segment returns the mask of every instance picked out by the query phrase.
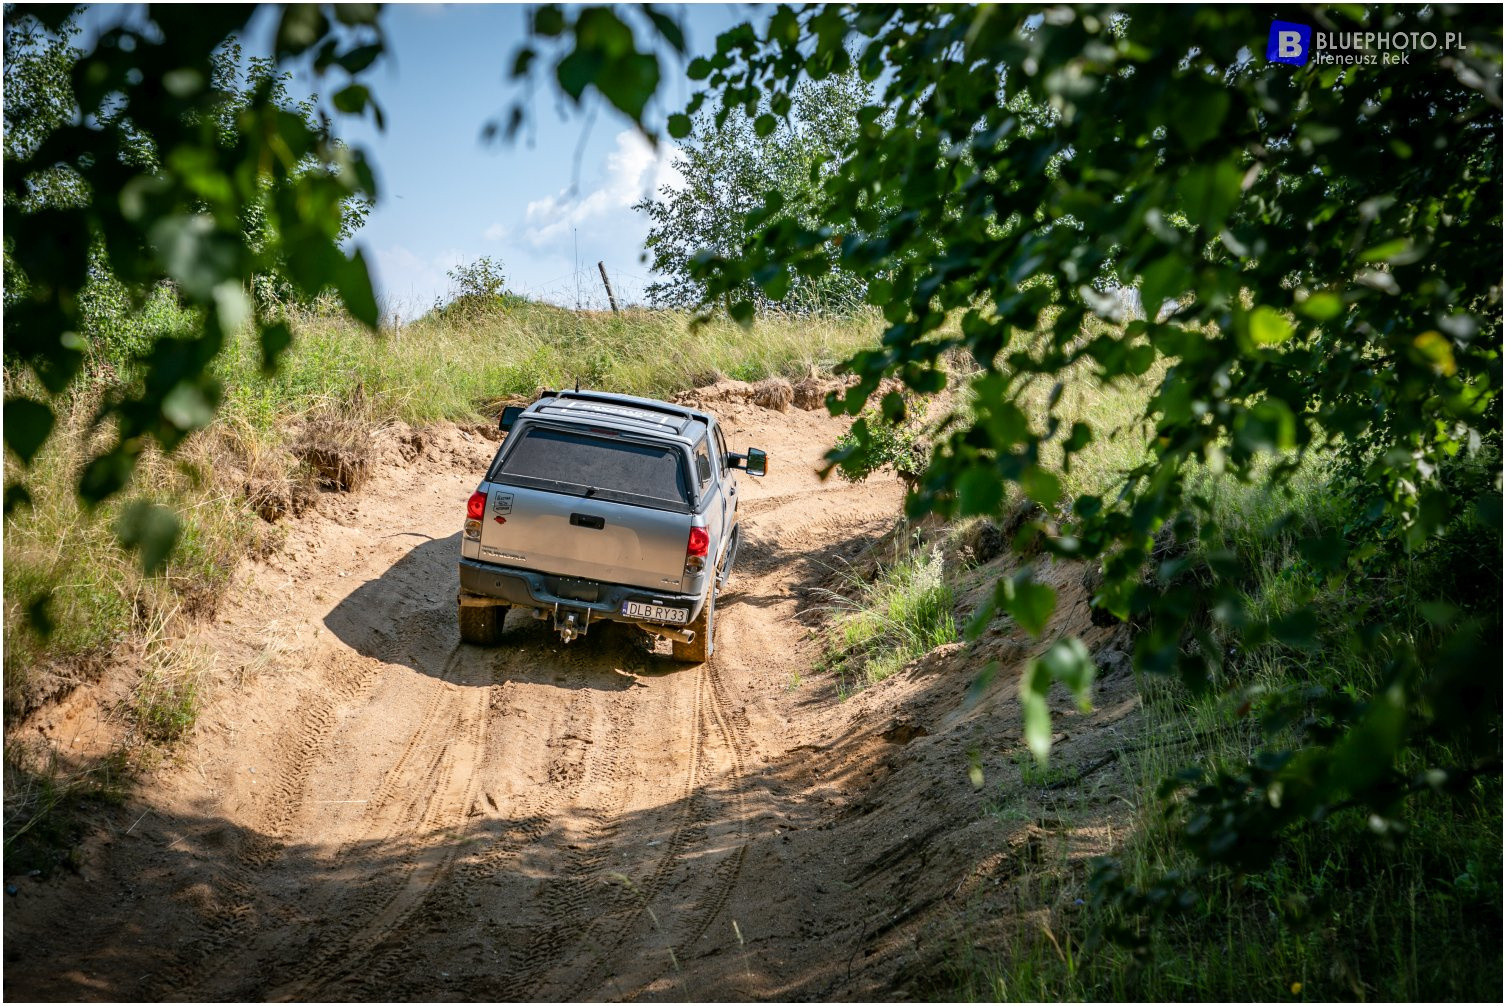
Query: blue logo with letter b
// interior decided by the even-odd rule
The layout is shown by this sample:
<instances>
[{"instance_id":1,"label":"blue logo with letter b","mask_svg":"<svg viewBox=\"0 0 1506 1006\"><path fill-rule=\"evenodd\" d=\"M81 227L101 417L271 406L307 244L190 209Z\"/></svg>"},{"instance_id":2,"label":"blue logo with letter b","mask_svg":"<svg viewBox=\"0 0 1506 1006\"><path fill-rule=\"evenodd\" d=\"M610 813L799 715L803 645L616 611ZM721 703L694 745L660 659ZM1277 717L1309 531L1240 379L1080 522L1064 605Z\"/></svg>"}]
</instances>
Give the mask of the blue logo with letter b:
<instances>
[{"instance_id":1,"label":"blue logo with letter b","mask_svg":"<svg viewBox=\"0 0 1506 1006\"><path fill-rule=\"evenodd\" d=\"M1269 61L1300 66L1306 64L1309 58L1312 38L1312 26L1276 20L1271 25L1266 55Z\"/></svg>"}]
</instances>

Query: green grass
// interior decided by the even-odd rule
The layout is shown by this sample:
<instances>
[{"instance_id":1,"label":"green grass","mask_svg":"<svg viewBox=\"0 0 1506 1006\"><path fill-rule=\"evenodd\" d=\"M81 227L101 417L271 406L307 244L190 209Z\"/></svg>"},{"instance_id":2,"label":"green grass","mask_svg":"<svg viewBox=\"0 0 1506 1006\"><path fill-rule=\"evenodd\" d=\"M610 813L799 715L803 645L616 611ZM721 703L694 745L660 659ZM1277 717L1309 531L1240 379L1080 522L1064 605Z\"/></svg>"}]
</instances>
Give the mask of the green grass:
<instances>
[{"instance_id":1,"label":"green grass","mask_svg":"<svg viewBox=\"0 0 1506 1006\"><path fill-rule=\"evenodd\" d=\"M7 742L4 763L4 862L7 876L29 874L48 876L60 867L77 868L78 842L86 829L86 819L96 806L118 804L124 796L129 770L123 753L112 754L89 766L67 765L55 753Z\"/></svg>"},{"instance_id":2,"label":"green grass","mask_svg":"<svg viewBox=\"0 0 1506 1006\"><path fill-rule=\"evenodd\" d=\"M249 552L275 547L279 531L256 515L253 497L289 498L313 483L293 431L366 443L368 431L388 422L490 421L506 398L531 397L541 388L575 385L662 398L731 373L748 380L821 372L877 338L877 318L842 321L762 317L748 330L723 319L691 332L689 315L671 312L579 313L509 297L433 312L414 322L371 334L337 311L289 310L295 341L273 377L262 376L260 341L249 331L234 339L213 366L225 396L213 425L190 438L171 459L147 452L128 491L92 511L81 507L72 491L84 463L110 434L90 424L102 398L133 380L129 357L157 334L184 334L196 321L163 289L134 314L106 296L91 307L97 350L70 394L56 403L60 426L28 471L6 456L6 482L24 482L33 500L5 519L5 712L8 722L37 704L38 669L51 668L73 678L93 672L125 639L141 637L162 613L197 614L212 610L239 559ZM126 504L143 498L171 505L183 519L182 536L166 570L147 578L115 541L113 525ZM7 391L42 395L29 374L6 373ZM162 687L143 681L142 712L163 704ZM179 733L151 717L150 736Z\"/></svg>"},{"instance_id":3,"label":"green grass","mask_svg":"<svg viewBox=\"0 0 1506 1006\"><path fill-rule=\"evenodd\" d=\"M1100 923L1132 922L1113 909L1073 914L1061 912L1062 897L1043 898L1037 908L1050 917L1055 943L1029 927L1015 931L1003 955L956 954L949 993L962 998L1065 1000L1495 1000L1501 988L1501 796L1499 776L1486 774L1458 793L1421 791L1395 813L1407 830L1379 833L1362 808L1340 810L1320 825L1290 830L1269 868L1242 876L1215 874L1194 907L1151 928L1135 922L1150 941L1141 955L1106 944L1087 954L1062 955L1061 946L1085 946ZM1301 543L1353 523L1341 470L1321 456L1306 460L1288 492L1207 474L1198 486L1213 497L1221 535L1203 547L1229 550L1239 561L1244 604L1255 617L1275 617L1301 608L1316 615L1321 647L1307 651L1273 640L1231 655L1215 692L1194 698L1168 679L1142 679L1143 731L1121 760L1136 806L1125 845L1114 850L1129 881L1143 888L1170 873L1196 868L1155 793L1162 781L1188 766L1237 771L1259 750L1302 742L1299 734L1259 725L1264 703L1324 693L1366 697L1383 684L1387 652L1339 645L1356 619L1384 616L1425 654L1440 652L1449 630L1423 617L1423 602L1446 600L1465 611L1500 612L1499 532L1466 523L1421 550L1379 556L1358 571L1322 575L1302 558ZM1425 740L1404 753L1400 771L1411 776L1433 765L1468 762L1464 753ZM1050 867L1070 894L1091 899L1085 883L1060 863ZM1492 468L1494 456L1458 463ZM1236 643L1209 625L1219 646Z\"/></svg>"},{"instance_id":4,"label":"green grass","mask_svg":"<svg viewBox=\"0 0 1506 1006\"><path fill-rule=\"evenodd\" d=\"M540 388L583 387L660 398L727 376L750 381L772 376L800 378L812 370L824 371L877 338L880 322L866 317L851 321L765 317L746 330L723 318L691 332L689 314L668 311L576 312L541 304L504 300L492 311L437 311L409 324L371 335L340 315L302 314L292 319L296 340L273 379L260 379L260 349L253 338L240 339L221 360L217 370L228 389L223 414L258 431L273 428L288 416L349 399L358 388L372 421L400 420L415 424L493 416L502 399L533 396Z\"/></svg>"},{"instance_id":5,"label":"green grass","mask_svg":"<svg viewBox=\"0 0 1506 1006\"><path fill-rule=\"evenodd\" d=\"M266 533L259 520L248 520L232 490L216 481L204 438L190 444L174 462L150 453L144 456L131 490L93 509L83 506L71 490L90 449L99 445L103 435L88 424L102 391L84 386L62 405L60 427L24 476L33 503L20 506L6 519L4 578L5 632L4 682L7 720L34 706L40 671L49 669L74 678L92 672L122 643L171 611L211 611L236 562ZM174 506L186 518L177 549L164 569L149 578L117 543L114 526L125 506L139 498ZM7 483L18 480L18 466L7 456Z\"/></svg>"},{"instance_id":6,"label":"green grass","mask_svg":"<svg viewBox=\"0 0 1506 1006\"><path fill-rule=\"evenodd\" d=\"M880 567L871 581L849 573L845 575L847 592L821 591L834 615L827 633L827 663L839 676L839 689L845 693L880 682L912 660L958 637L953 615L954 592L946 576L942 551L938 547L927 552L902 554L888 568Z\"/></svg>"}]
</instances>

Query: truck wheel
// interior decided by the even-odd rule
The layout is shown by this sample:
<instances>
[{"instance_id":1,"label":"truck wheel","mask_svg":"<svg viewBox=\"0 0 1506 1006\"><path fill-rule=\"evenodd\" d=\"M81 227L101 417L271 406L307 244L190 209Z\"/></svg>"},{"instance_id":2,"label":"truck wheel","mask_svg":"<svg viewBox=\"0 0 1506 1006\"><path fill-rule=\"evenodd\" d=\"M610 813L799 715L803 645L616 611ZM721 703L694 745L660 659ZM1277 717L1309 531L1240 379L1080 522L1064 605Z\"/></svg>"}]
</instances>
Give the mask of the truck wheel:
<instances>
[{"instance_id":1,"label":"truck wheel","mask_svg":"<svg viewBox=\"0 0 1506 1006\"><path fill-rule=\"evenodd\" d=\"M507 608L502 605L461 605L458 609L458 618L461 642L476 645L494 645L498 639Z\"/></svg>"},{"instance_id":2,"label":"truck wheel","mask_svg":"<svg viewBox=\"0 0 1506 1006\"><path fill-rule=\"evenodd\" d=\"M691 663L703 663L710 659L714 648L714 625L717 590L714 581L708 589L708 598L700 614L687 628L694 631L696 635L693 643L685 644L672 641L672 654L675 660Z\"/></svg>"}]
</instances>

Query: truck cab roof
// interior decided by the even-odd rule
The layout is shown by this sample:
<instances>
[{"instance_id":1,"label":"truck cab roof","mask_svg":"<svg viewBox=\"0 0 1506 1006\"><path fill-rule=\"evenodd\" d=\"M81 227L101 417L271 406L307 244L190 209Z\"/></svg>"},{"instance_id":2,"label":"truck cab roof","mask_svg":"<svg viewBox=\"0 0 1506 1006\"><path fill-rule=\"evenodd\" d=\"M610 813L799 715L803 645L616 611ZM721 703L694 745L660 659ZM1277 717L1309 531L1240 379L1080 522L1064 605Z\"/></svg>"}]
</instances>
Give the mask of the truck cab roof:
<instances>
[{"instance_id":1,"label":"truck cab roof","mask_svg":"<svg viewBox=\"0 0 1506 1006\"><path fill-rule=\"evenodd\" d=\"M520 418L548 419L587 424L677 441L692 446L714 422L709 414L687 407L634 396L591 391L559 391L545 395L528 407Z\"/></svg>"}]
</instances>

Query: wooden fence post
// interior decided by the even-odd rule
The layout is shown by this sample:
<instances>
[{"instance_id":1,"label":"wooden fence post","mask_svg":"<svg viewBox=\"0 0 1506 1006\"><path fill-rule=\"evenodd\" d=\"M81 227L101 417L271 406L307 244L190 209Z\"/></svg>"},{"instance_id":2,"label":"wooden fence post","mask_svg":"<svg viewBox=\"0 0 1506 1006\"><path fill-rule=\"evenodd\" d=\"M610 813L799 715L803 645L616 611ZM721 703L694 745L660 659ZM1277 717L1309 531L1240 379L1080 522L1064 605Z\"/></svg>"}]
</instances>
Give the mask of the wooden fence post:
<instances>
[{"instance_id":1,"label":"wooden fence post","mask_svg":"<svg viewBox=\"0 0 1506 1006\"><path fill-rule=\"evenodd\" d=\"M598 265L601 277L606 290L611 308L614 313L619 313L619 308L617 302L605 269L604 262L599 261Z\"/></svg>"}]
</instances>

